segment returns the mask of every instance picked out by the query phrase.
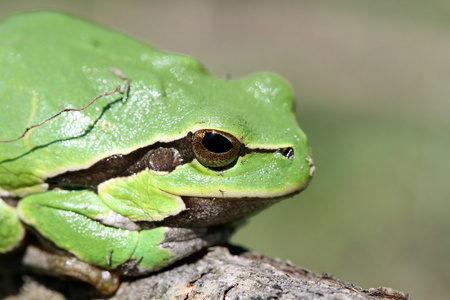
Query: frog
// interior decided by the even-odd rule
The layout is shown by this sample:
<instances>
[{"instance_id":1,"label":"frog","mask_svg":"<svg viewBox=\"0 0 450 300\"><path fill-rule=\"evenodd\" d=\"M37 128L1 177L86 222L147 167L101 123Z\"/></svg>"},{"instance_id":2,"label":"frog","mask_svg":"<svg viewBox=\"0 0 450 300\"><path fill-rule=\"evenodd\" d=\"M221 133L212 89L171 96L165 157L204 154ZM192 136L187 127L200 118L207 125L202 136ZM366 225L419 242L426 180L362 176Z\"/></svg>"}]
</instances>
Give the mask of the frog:
<instances>
[{"instance_id":1,"label":"frog","mask_svg":"<svg viewBox=\"0 0 450 300\"><path fill-rule=\"evenodd\" d=\"M0 121L2 129L0 147L0 257L19 251L23 257L21 263L26 267L57 276L66 276L85 281L104 294L115 293L123 276L141 276L159 271L205 248L225 242L244 220L271 205L297 194L307 187L315 171L306 135L299 126L295 117L293 88L283 77L270 72L260 72L236 79L218 78L207 71L202 64L190 56L162 51L126 34L65 13L53 11L33 11L8 16L0 22Z\"/></svg>"}]
</instances>

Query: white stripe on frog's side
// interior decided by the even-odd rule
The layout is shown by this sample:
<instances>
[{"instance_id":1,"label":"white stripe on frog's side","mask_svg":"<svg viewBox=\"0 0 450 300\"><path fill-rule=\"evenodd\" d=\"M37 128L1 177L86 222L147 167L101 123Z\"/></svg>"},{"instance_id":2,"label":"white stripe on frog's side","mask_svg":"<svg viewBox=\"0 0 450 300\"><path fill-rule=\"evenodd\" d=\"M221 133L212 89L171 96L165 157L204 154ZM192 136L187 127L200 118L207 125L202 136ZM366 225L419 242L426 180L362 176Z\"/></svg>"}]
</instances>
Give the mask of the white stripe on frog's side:
<instances>
[{"instance_id":1,"label":"white stripe on frog's side","mask_svg":"<svg viewBox=\"0 0 450 300\"><path fill-rule=\"evenodd\" d=\"M104 224L129 230L138 230L142 229L141 227L128 218L111 210L110 210L108 214L100 218L99 221Z\"/></svg>"},{"instance_id":2,"label":"white stripe on frog's side","mask_svg":"<svg viewBox=\"0 0 450 300\"><path fill-rule=\"evenodd\" d=\"M21 188L13 190L8 190L2 189L0 186L0 197L18 197L22 198L30 194L44 192L48 190L48 185L47 183L44 183L40 184L28 187Z\"/></svg>"}]
</instances>

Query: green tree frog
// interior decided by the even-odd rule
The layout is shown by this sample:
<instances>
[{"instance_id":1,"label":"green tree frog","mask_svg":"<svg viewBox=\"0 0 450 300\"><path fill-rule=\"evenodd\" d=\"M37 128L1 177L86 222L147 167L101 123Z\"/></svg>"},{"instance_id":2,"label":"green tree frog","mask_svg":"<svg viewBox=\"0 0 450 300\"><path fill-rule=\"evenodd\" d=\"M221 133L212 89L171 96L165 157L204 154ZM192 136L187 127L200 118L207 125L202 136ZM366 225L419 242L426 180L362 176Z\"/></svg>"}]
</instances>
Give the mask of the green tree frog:
<instances>
[{"instance_id":1,"label":"green tree frog","mask_svg":"<svg viewBox=\"0 0 450 300\"><path fill-rule=\"evenodd\" d=\"M1 124L0 165L0 251L3 255L29 243L38 243L51 258L47 267L54 273L67 274L89 282L105 293L115 292L118 275L134 276L156 271L206 247L226 240L240 220L282 199L298 193L308 185L314 170L306 137L297 124L293 111L293 93L291 87L279 76L269 73L256 74L239 80L218 79L208 73L200 63L188 56L163 52L125 35L62 13L52 12L28 12L7 17L0 24L0 120ZM68 271L68 259L80 262L77 272ZM81 107L94 98L100 98L84 109L67 112L61 109ZM47 120L29 131L21 138L13 141L26 127ZM95 276L86 276L93 271ZM47 118L59 112L58 116Z\"/></svg>"}]
</instances>

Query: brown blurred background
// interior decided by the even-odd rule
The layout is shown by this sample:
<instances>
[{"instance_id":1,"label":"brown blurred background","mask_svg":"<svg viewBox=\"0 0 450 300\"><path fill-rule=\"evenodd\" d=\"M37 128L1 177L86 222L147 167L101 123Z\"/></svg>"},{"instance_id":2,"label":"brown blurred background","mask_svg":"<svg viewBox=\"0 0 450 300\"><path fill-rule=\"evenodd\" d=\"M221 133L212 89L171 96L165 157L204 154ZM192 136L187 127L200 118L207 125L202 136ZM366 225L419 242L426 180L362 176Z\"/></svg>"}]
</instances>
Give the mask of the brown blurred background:
<instances>
[{"instance_id":1,"label":"brown blurred background","mask_svg":"<svg viewBox=\"0 0 450 300\"><path fill-rule=\"evenodd\" d=\"M317 272L327 271L337 277L363 287L387 286L411 293L414 299L448 299L450 292L450 27L450 2L446 0L421 1L417 0L359 0L211 1L201 0L181 1L70 1L0 1L0 17L17 11L44 8L66 11L124 31L165 50L189 54L199 59L215 75L237 77L253 72L270 70L281 74L291 82L296 92L298 121L309 137L318 172L309 188L298 196L278 204L251 219L233 238L233 242L265 254L286 259Z\"/></svg>"}]
</instances>

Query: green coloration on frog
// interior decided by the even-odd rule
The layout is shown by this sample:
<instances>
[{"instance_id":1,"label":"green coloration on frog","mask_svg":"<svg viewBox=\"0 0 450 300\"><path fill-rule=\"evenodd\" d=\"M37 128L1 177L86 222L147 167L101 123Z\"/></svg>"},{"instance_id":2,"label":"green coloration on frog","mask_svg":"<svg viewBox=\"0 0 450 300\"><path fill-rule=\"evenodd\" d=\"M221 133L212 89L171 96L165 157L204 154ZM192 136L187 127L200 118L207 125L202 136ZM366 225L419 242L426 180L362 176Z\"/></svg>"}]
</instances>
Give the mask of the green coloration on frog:
<instances>
[{"instance_id":1,"label":"green coloration on frog","mask_svg":"<svg viewBox=\"0 0 450 300\"><path fill-rule=\"evenodd\" d=\"M100 98L85 110L64 113L27 133L23 138L13 142L0 143L0 195L4 200L0 200L0 252L7 252L19 245L24 235L24 224L53 245L70 253L90 264L129 275L135 275L155 271L203 248L228 238L227 224L235 224L241 219L285 197L293 195L306 187L314 172L305 135L297 125L293 111L293 95L291 87L280 77L269 73L258 74L239 80L222 80L213 77L195 60L187 56L162 52L125 35L64 14L52 12L33 12L11 16L0 22L0 122L3 129L0 139L12 139L20 135L26 127L46 119L66 107L81 107L100 94L126 84L124 79L109 70L112 66L132 81L126 94L115 93Z\"/></svg>"}]
</instances>

